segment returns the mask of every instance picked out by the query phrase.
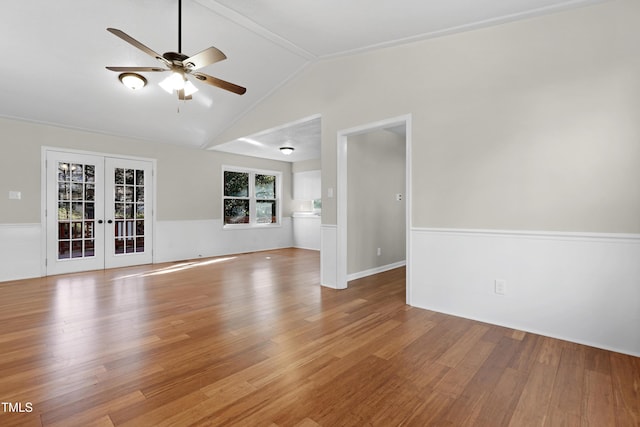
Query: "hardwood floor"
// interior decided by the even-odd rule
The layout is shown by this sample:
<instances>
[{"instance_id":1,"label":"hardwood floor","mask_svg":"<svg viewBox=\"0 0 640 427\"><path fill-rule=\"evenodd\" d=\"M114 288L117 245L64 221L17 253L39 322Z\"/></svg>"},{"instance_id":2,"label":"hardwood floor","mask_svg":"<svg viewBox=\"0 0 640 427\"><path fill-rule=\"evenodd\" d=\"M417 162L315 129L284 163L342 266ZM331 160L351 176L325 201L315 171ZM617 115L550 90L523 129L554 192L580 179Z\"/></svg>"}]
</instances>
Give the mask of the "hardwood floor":
<instances>
[{"instance_id":1,"label":"hardwood floor","mask_svg":"<svg viewBox=\"0 0 640 427\"><path fill-rule=\"evenodd\" d=\"M640 426L640 359L629 356L405 306L404 268L352 282L348 290L338 291L319 287L319 254L312 251L288 249L187 262L92 272L0 284L0 409L0 426L166 426L170 425L313 426L475 425L480 426Z\"/></svg>"}]
</instances>

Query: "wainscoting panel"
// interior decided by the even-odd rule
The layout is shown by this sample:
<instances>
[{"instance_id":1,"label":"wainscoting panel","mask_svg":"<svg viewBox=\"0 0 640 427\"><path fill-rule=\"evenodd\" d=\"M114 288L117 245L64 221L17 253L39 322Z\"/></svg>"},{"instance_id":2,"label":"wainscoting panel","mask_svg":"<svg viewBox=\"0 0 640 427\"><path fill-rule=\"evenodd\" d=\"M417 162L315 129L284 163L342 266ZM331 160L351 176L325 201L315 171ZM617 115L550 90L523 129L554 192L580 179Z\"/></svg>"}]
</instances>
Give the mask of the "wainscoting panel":
<instances>
[{"instance_id":1,"label":"wainscoting panel","mask_svg":"<svg viewBox=\"0 0 640 427\"><path fill-rule=\"evenodd\" d=\"M324 223L321 227L321 285L332 288L337 288L337 256L336 252L337 248L337 225L325 225Z\"/></svg>"},{"instance_id":2,"label":"wainscoting panel","mask_svg":"<svg viewBox=\"0 0 640 427\"><path fill-rule=\"evenodd\" d=\"M0 282L27 278L40 277L42 273L41 268L42 259L41 252L41 224L24 223L26 224L0 224Z\"/></svg>"},{"instance_id":3,"label":"wainscoting panel","mask_svg":"<svg viewBox=\"0 0 640 427\"><path fill-rule=\"evenodd\" d=\"M282 227L247 229L223 230L221 220L181 221L156 221L154 263L158 263L255 251L292 247L293 243L291 218L287 217L282 220ZM0 224L0 282L5 281L43 276L41 251L42 239L42 229L40 224Z\"/></svg>"},{"instance_id":4,"label":"wainscoting panel","mask_svg":"<svg viewBox=\"0 0 640 427\"><path fill-rule=\"evenodd\" d=\"M413 229L411 241L411 305L432 310L629 354L640 356L640 235L631 235L475 230ZM504 295L496 293L496 280L506 283Z\"/></svg>"},{"instance_id":5,"label":"wainscoting panel","mask_svg":"<svg viewBox=\"0 0 640 427\"><path fill-rule=\"evenodd\" d=\"M281 227L271 227L244 229L223 229L222 220L162 221L156 221L156 253L153 261L157 263L223 255L291 247L293 246L291 217L283 217Z\"/></svg>"}]
</instances>

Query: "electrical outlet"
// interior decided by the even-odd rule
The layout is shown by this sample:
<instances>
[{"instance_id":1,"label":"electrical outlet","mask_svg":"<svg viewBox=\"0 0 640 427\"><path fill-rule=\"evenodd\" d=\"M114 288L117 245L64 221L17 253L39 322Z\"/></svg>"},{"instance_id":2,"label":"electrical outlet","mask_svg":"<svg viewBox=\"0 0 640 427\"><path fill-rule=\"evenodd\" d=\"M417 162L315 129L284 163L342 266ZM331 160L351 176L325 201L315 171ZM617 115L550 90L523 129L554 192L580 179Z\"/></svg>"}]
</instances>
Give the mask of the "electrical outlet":
<instances>
[{"instance_id":1,"label":"electrical outlet","mask_svg":"<svg viewBox=\"0 0 640 427\"><path fill-rule=\"evenodd\" d=\"M507 284L506 280L500 279L496 279L495 281L495 285L494 290L496 294L501 295L506 295L507 291Z\"/></svg>"}]
</instances>

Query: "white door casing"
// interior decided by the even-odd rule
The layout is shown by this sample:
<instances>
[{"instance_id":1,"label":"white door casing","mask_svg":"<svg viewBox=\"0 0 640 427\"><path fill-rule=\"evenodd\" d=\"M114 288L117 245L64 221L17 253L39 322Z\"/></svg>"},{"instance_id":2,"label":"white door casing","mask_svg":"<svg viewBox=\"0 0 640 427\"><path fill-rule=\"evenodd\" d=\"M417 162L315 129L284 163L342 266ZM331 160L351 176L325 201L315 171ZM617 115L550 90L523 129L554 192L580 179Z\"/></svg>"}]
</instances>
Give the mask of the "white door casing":
<instances>
[{"instance_id":1,"label":"white door casing","mask_svg":"<svg viewBox=\"0 0 640 427\"><path fill-rule=\"evenodd\" d=\"M337 216L335 250L336 257L335 264L335 289L347 289L348 278L347 271L347 160L347 141L349 136L361 134L370 131L398 126L405 126L405 148L406 152L405 163L405 213L406 255L406 303L410 306L412 301L411 290L411 247L412 207L411 203L412 185L411 173L412 161L411 153L412 141L412 114L404 115L338 131L337 139ZM324 257L327 266L323 265L323 270L330 270L331 262L328 257Z\"/></svg>"}]
</instances>

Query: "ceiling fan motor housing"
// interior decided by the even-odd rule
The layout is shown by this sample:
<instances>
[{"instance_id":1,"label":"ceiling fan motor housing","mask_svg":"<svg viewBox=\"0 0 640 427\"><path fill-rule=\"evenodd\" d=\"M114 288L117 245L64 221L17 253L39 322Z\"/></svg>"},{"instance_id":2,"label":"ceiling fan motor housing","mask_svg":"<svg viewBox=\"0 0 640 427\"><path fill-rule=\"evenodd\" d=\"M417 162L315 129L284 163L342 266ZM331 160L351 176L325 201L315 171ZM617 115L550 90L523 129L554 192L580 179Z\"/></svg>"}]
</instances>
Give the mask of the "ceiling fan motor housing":
<instances>
[{"instance_id":1,"label":"ceiling fan motor housing","mask_svg":"<svg viewBox=\"0 0 640 427\"><path fill-rule=\"evenodd\" d=\"M163 54L163 58L167 60L176 66L183 66L188 68L192 68L194 65L193 63L189 63L185 64L183 63L186 59L190 58L186 55L181 53L173 52L167 52Z\"/></svg>"}]
</instances>

